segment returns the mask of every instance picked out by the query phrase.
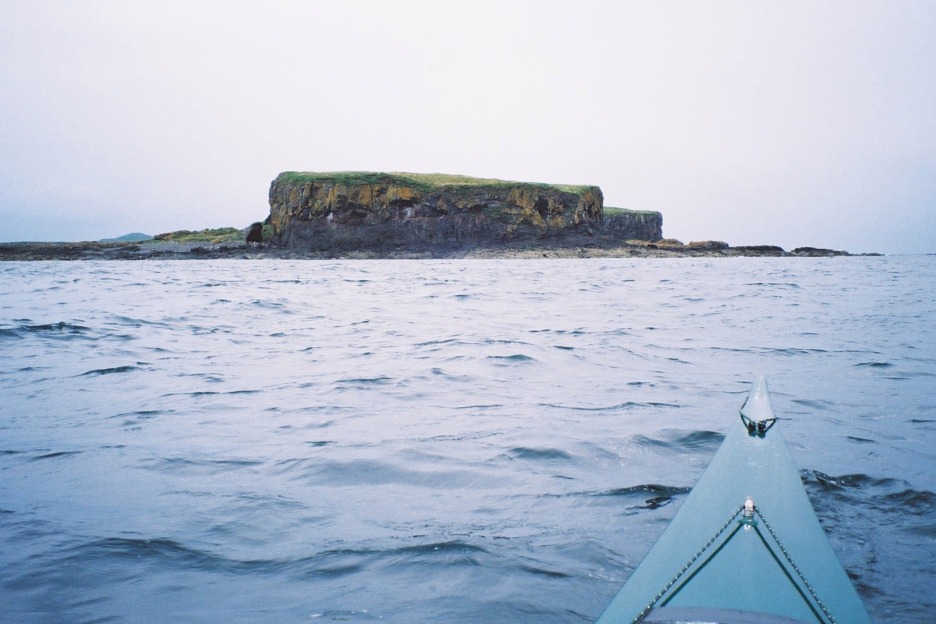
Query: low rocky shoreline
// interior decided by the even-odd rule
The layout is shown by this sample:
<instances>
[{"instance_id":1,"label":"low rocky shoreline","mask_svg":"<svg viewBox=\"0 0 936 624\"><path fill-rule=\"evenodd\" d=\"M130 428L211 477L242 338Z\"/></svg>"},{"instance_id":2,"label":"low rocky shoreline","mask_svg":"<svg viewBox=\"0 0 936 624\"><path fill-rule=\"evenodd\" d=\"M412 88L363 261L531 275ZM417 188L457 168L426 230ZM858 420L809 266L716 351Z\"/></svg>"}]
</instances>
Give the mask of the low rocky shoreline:
<instances>
[{"instance_id":1,"label":"low rocky shoreline","mask_svg":"<svg viewBox=\"0 0 936 624\"><path fill-rule=\"evenodd\" d=\"M829 257L854 255L844 251L806 247L788 251L776 246L730 246L723 242L707 241L684 244L673 240L665 240L654 243L635 241L624 242L592 237L582 237L576 240L563 239L530 241L483 246L457 247L366 249L338 249L326 251L305 252L262 244L241 242L212 243L184 243L160 241L149 241L137 243L119 242L40 242L0 243L0 261L144 260L253 259L397 259L506 258L530 259L543 258L622 258L713 257Z\"/></svg>"}]
</instances>

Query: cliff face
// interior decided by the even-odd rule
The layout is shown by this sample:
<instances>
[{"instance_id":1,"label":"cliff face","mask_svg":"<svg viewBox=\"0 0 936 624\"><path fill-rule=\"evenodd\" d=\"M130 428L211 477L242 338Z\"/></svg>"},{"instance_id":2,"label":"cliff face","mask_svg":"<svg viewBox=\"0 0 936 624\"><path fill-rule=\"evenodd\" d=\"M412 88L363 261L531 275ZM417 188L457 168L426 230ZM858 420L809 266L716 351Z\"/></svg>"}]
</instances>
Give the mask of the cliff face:
<instances>
[{"instance_id":1,"label":"cliff face","mask_svg":"<svg viewBox=\"0 0 936 624\"><path fill-rule=\"evenodd\" d=\"M633 240L655 242L663 239L662 228L662 214L655 211L637 211L615 208L606 208L604 212L603 225L603 234L607 237L624 241Z\"/></svg>"},{"instance_id":2,"label":"cliff face","mask_svg":"<svg viewBox=\"0 0 936 624\"><path fill-rule=\"evenodd\" d=\"M270 217L273 244L288 248L318 251L418 249L433 248L449 249L479 245L510 244L579 236L602 236L605 229L602 192L597 186L565 186L523 183L431 174L339 173L287 173L280 174L273 182L270 191ZM608 234L637 239L648 231L653 241L662 237L626 215L618 213ZM660 213L632 213L640 215Z\"/></svg>"}]
</instances>

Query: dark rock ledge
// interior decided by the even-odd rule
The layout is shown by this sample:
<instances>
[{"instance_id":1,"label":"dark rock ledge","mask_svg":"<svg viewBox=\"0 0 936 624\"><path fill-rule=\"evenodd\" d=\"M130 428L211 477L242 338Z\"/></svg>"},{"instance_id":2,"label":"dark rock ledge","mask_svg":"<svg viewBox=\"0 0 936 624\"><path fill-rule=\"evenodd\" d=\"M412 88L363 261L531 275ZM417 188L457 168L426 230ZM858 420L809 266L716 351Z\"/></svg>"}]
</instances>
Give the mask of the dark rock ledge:
<instances>
[{"instance_id":1,"label":"dark rock ledge","mask_svg":"<svg viewBox=\"0 0 936 624\"><path fill-rule=\"evenodd\" d=\"M440 246L416 248L402 246L388 249L302 251L255 243L171 243L156 241L143 243L47 242L0 243L0 261L134 260L261 259L275 258L294 259L421 259L444 258L534 258L645 257L649 258L708 257L832 257L853 255L844 251L803 247L788 251L776 246L733 246L717 241L692 242L685 244L670 239L656 242L636 241L622 242L618 239L595 234L534 241L517 241L501 244L448 247Z\"/></svg>"}]
</instances>

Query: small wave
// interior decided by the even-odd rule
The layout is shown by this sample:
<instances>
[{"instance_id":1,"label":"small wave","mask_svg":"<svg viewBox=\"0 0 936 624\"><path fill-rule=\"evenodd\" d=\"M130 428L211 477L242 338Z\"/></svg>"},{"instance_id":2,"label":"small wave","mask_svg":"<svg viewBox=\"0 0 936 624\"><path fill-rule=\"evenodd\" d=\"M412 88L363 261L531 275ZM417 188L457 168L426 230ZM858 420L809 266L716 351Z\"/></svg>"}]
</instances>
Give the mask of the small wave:
<instances>
[{"instance_id":1,"label":"small wave","mask_svg":"<svg viewBox=\"0 0 936 624\"><path fill-rule=\"evenodd\" d=\"M836 476L832 476L816 470L801 471L801 479L807 484L816 484L825 489L831 490L854 489L887 488L897 486L904 482L891 478L885 478L877 479L864 474L852 474Z\"/></svg>"},{"instance_id":2,"label":"small wave","mask_svg":"<svg viewBox=\"0 0 936 624\"><path fill-rule=\"evenodd\" d=\"M232 327L211 326L205 326L191 325L187 328L193 335L200 336L211 335L219 333L228 334L232 333L233 331Z\"/></svg>"},{"instance_id":3,"label":"small wave","mask_svg":"<svg viewBox=\"0 0 936 624\"><path fill-rule=\"evenodd\" d=\"M121 413L109 418L128 418L132 417L144 420L153 418L164 413L171 413L171 411L155 410L140 410L142 411L128 412Z\"/></svg>"},{"instance_id":4,"label":"small wave","mask_svg":"<svg viewBox=\"0 0 936 624\"><path fill-rule=\"evenodd\" d=\"M136 318L119 315L115 315L111 318L120 325L138 328L145 326L149 326L161 328L170 328L171 326L166 323L159 321L153 321L145 319Z\"/></svg>"},{"instance_id":5,"label":"small wave","mask_svg":"<svg viewBox=\"0 0 936 624\"><path fill-rule=\"evenodd\" d=\"M801 289L800 285L794 282L753 282L745 284L746 286L767 287L781 288L786 289Z\"/></svg>"},{"instance_id":6,"label":"small wave","mask_svg":"<svg viewBox=\"0 0 936 624\"><path fill-rule=\"evenodd\" d=\"M504 362L515 363L536 362L535 358L522 354L511 354L513 355L501 356L487 356L487 359Z\"/></svg>"},{"instance_id":7,"label":"small wave","mask_svg":"<svg viewBox=\"0 0 936 624\"><path fill-rule=\"evenodd\" d=\"M936 525L930 524L926 525L914 527L910 527L908 530L912 533L919 535L926 538L932 539L936 539Z\"/></svg>"},{"instance_id":8,"label":"small wave","mask_svg":"<svg viewBox=\"0 0 936 624\"><path fill-rule=\"evenodd\" d=\"M313 555L292 561L280 562L275 566L282 571L291 571L293 575L306 579L311 578L333 578L355 573L381 563L392 567L420 565L443 566L480 565L479 557L489 555L487 550L479 546L460 540L453 540L410 545L384 549L374 548L355 548L327 550Z\"/></svg>"},{"instance_id":9,"label":"small wave","mask_svg":"<svg viewBox=\"0 0 936 624\"><path fill-rule=\"evenodd\" d=\"M219 570L230 566L231 561L208 552L188 547L169 539L110 538L106 538L73 547L65 559L86 565L88 561L104 561L116 559L123 559L142 563L155 561L166 565L204 570Z\"/></svg>"},{"instance_id":10,"label":"small wave","mask_svg":"<svg viewBox=\"0 0 936 624\"><path fill-rule=\"evenodd\" d=\"M459 540L452 540L450 541L436 542L425 544L420 544L404 546L386 551L389 554L399 554L434 555L477 553L486 554L488 551L482 547L466 542Z\"/></svg>"},{"instance_id":11,"label":"small wave","mask_svg":"<svg viewBox=\"0 0 936 624\"><path fill-rule=\"evenodd\" d=\"M332 487L363 486L376 486L392 484L404 484L416 487L449 490L487 485L477 472L466 470L430 470L405 468L392 463L370 460L331 461L310 455L309 457L291 458L277 461L274 465L272 471L292 479L317 483L326 483Z\"/></svg>"},{"instance_id":12,"label":"small wave","mask_svg":"<svg viewBox=\"0 0 936 624\"><path fill-rule=\"evenodd\" d=\"M58 340L89 339L90 328L79 324L63 322L44 324L24 324L13 327L0 328L0 339L18 340L30 335Z\"/></svg>"},{"instance_id":13,"label":"small wave","mask_svg":"<svg viewBox=\"0 0 936 624\"><path fill-rule=\"evenodd\" d=\"M535 329L529 330L529 333L553 333L557 335L568 336L579 336L584 335L588 332L581 328L571 330L553 329Z\"/></svg>"},{"instance_id":14,"label":"small wave","mask_svg":"<svg viewBox=\"0 0 936 624\"><path fill-rule=\"evenodd\" d=\"M64 322L57 323L30 325L21 326L23 330L33 333L68 334L81 334L90 331L88 327L76 324Z\"/></svg>"},{"instance_id":15,"label":"small wave","mask_svg":"<svg viewBox=\"0 0 936 624\"><path fill-rule=\"evenodd\" d=\"M691 488L685 487L664 486L655 484L643 484L622 488L618 488L594 494L594 496L621 498L628 500L633 500L638 504L633 504L628 507L631 511L652 510L668 505L677 497L688 494Z\"/></svg>"},{"instance_id":16,"label":"small wave","mask_svg":"<svg viewBox=\"0 0 936 624\"><path fill-rule=\"evenodd\" d=\"M829 352L825 349L813 348L814 349L802 348L794 348L767 348L763 349L764 353L769 354L773 354L785 356L799 356L819 354L824 354Z\"/></svg>"},{"instance_id":17,"label":"small wave","mask_svg":"<svg viewBox=\"0 0 936 624\"><path fill-rule=\"evenodd\" d=\"M566 452L559 449L551 448L542 448L516 447L507 452L504 456L512 460L545 461L545 462L566 461L572 460L573 456Z\"/></svg>"},{"instance_id":18,"label":"small wave","mask_svg":"<svg viewBox=\"0 0 936 624\"><path fill-rule=\"evenodd\" d=\"M456 344L457 345L463 345L470 344L462 340L454 339L435 339L437 340L432 340L421 342L415 344L416 347L426 347L446 345Z\"/></svg>"},{"instance_id":19,"label":"small wave","mask_svg":"<svg viewBox=\"0 0 936 624\"><path fill-rule=\"evenodd\" d=\"M921 514L929 514L936 509L936 495L932 492L924 490L905 489L885 496L886 501L904 510L909 509Z\"/></svg>"},{"instance_id":20,"label":"small wave","mask_svg":"<svg viewBox=\"0 0 936 624\"><path fill-rule=\"evenodd\" d=\"M925 370L918 370L916 371L908 372L905 377L900 377L904 379L907 378L921 377L924 378L936 377L936 372Z\"/></svg>"},{"instance_id":21,"label":"small wave","mask_svg":"<svg viewBox=\"0 0 936 624\"><path fill-rule=\"evenodd\" d=\"M698 431L686 432L675 430L663 432L662 438L654 438L641 435L634 437L634 443L639 446L665 449L670 450L693 450L717 446L723 441L724 437L722 433L711 431Z\"/></svg>"},{"instance_id":22,"label":"small wave","mask_svg":"<svg viewBox=\"0 0 936 624\"><path fill-rule=\"evenodd\" d=\"M8 328L0 328L0 339L22 339L21 335L16 329Z\"/></svg>"},{"instance_id":23,"label":"small wave","mask_svg":"<svg viewBox=\"0 0 936 624\"><path fill-rule=\"evenodd\" d=\"M126 365L122 366L90 370L78 376L97 376L113 374L119 374L142 370L138 365Z\"/></svg>"},{"instance_id":24,"label":"small wave","mask_svg":"<svg viewBox=\"0 0 936 624\"><path fill-rule=\"evenodd\" d=\"M285 300L272 301L268 300L258 300L250 301L250 305L256 308L259 308L273 310L279 310L291 315L293 313L287 309L287 301Z\"/></svg>"},{"instance_id":25,"label":"small wave","mask_svg":"<svg viewBox=\"0 0 936 624\"><path fill-rule=\"evenodd\" d=\"M462 405L454 406L453 409L458 410L484 410L499 409L504 407L504 405L499 403L494 403L492 404L480 404Z\"/></svg>"},{"instance_id":26,"label":"small wave","mask_svg":"<svg viewBox=\"0 0 936 624\"><path fill-rule=\"evenodd\" d=\"M893 364L887 362L873 361L866 362L862 362L854 365L856 367L862 367L873 368L877 369L890 368L894 366Z\"/></svg>"},{"instance_id":27,"label":"small wave","mask_svg":"<svg viewBox=\"0 0 936 624\"><path fill-rule=\"evenodd\" d=\"M299 473L298 477L304 477L311 473L317 468L318 464L313 459L307 458L290 458L277 461L274 466L273 472L276 474Z\"/></svg>"},{"instance_id":28,"label":"small wave","mask_svg":"<svg viewBox=\"0 0 936 624\"><path fill-rule=\"evenodd\" d=\"M655 497L670 497L688 494L692 488L686 487L668 486L656 484L643 484L639 485L613 489L595 494L599 496L626 497L643 497L649 494Z\"/></svg>"},{"instance_id":29,"label":"small wave","mask_svg":"<svg viewBox=\"0 0 936 624\"><path fill-rule=\"evenodd\" d=\"M554 570L550 570L530 565L521 565L517 568L525 572L539 576L544 576L548 578L563 579L568 578L572 578L572 574Z\"/></svg>"},{"instance_id":30,"label":"small wave","mask_svg":"<svg viewBox=\"0 0 936 624\"><path fill-rule=\"evenodd\" d=\"M901 510L913 510L921 513L936 510L936 494L928 490L913 489L906 481L894 478L876 478L863 474L853 474L837 476L831 476L816 470L806 470L801 473L801 478L807 486L821 489L828 492L845 493L851 491L860 492L865 496L870 496L879 500L882 508Z\"/></svg>"},{"instance_id":31,"label":"small wave","mask_svg":"<svg viewBox=\"0 0 936 624\"><path fill-rule=\"evenodd\" d=\"M393 381L392 378L385 376L379 376L375 377L345 378L337 380L336 384L345 385L357 386L361 385L365 386L378 385L384 385Z\"/></svg>"},{"instance_id":32,"label":"small wave","mask_svg":"<svg viewBox=\"0 0 936 624\"><path fill-rule=\"evenodd\" d=\"M155 472L200 471L206 471L213 473L244 469L262 465L264 461L248 459L192 459L179 457L154 459L144 462L144 465L150 465Z\"/></svg>"},{"instance_id":33,"label":"small wave","mask_svg":"<svg viewBox=\"0 0 936 624\"><path fill-rule=\"evenodd\" d=\"M54 459L76 455L81 453L81 451L57 451L55 452L51 452L36 456L30 459L33 461L38 461L48 459Z\"/></svg>"},{"instance_id":34,"label":"small wave","mask_svg":"<svg viewBox=\"0 0 936 624\"><path fill-rule=\"evenodd\" d=\"M599 412L653 408L678 408L682 406L676 404L659 402L631 402L627 402L606 406L594 406L570 405L551 403L540 404L544 407L559 409L566 409L572 411Z\"/></svg>"},{"instance_id":35,"label":"small wave","mask_svg":"<svg viewBox=\"0 0 936 624\"><path fill-rule=\"evenodd\" d=\"M831 402L817 399L793 399L791 403L809 408L813 410L818 410L820 411L829 409L834 406Z\"/></svg>"},{"instance_id":36,"label":"small wave","mask_svg":"<svg viewBox=\"0 0 936 624\"><path fill-rule=\"evenodd\" d=\"M503 339L495 338L486 338L479 341L479 344L490 345L511 345L530 346L529 342L518 340Z\"/></svg>"},{"instance_id":37,"label":"small wave","mask_svg":"<svg viewBox=\"0 0 936 624\"><path fill-rule=\"evenodd\" d=\"M257 394L261 392L260 390L243 389L245 390L234 390L225 392L213 391L176 392L160 395L165 398L172 397L186 397L197 398L209 396L227 396L248 395ZM206 378L206 381L213 382L220 382L224 380L212 378Z\"/></svg>"},{"instance_id":38,"label":"small wave","mask_svg":"<svg viewBox=\"0 0 936 624\"><path fill-rule=\"evenodd\" d=\"M120 413L115 415L106 417L108 420L119 419L123 419L122 426L138 428L146 421L153 419L161 415L172 413L172 410L142 410L140 411Z\"/></svg>"},{"instance_id":39,"label":"small wave","mask_svg":"<svg viewBox=\"0 0 936 624\"><path fill-rule=\"evenodd\" d=\"M372 621L383 620L383 617L372 613L366 609L359 610L329 610L313 613L308 617L313 620L322 619L325 621L352 621L356 622L363 621Z\"/></svg>"}]
</instances>

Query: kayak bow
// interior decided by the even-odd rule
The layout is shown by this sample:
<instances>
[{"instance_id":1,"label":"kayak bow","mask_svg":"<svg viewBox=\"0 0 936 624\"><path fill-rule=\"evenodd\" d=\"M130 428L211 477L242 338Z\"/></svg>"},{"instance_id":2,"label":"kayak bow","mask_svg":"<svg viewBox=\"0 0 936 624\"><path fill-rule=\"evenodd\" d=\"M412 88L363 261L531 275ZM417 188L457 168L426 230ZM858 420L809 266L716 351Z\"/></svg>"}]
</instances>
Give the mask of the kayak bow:
<instances>
[{"instance_id":1,"label":"kayak bow","mask_svg":"<svg viewBox=\"0 0 936 624\"><path fill-rule=\"evenodd\" d=\"M651 624L704 622L708 624L871 624L869 617L855 589L831 547L808 498L773 413L764 378L759 378L717 453L665 531L599 619L598 624Z\"/></svg>"}]
</instances>

